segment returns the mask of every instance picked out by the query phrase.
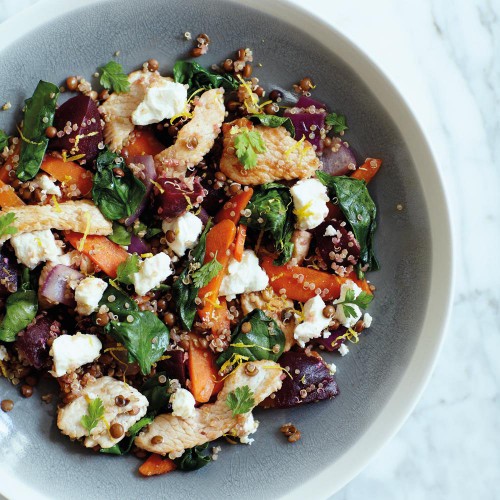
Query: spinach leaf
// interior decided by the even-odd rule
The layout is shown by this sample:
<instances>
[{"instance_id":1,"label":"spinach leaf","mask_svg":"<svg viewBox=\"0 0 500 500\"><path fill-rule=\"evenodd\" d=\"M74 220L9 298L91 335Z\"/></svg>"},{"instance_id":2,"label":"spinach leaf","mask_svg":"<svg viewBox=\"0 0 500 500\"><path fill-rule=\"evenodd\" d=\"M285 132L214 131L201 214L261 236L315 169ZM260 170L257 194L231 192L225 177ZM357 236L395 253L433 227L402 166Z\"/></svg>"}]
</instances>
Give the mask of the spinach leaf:
<instances>
[{"instance_id":1,"label":"spinach leaf","mask_svg":"<svg viewBox=\"0 0 500 500\"><path fill-rule=\"evenodd\" d=\"M144 197L146 192L146 187L139 179L134 176L132 172L125 164L124 160L119 155L108 150L103 150L96 159L96 172L93 180L92 197L95 203L106 218L110 220L116 220L128 217L135 213ZM124 175L117 176L113 170L118 167Z\"/></svg>"},{"instance_id":2,"label":"spinach leaf","mask_svg":"<svg viewBox=\"0 0 500 500\"><path fill-rule=\"evenodd\" d=\"M178 469L184 471L191 471L199 469L203 467L212 461L211 455L207 455L205 451L210 443L206 443L186 450L185 451L182 456L174 460L176 464Z\"/></svg>"},{"instance_id":3,"label":"spinach leaf","mask_svg":"<svg viewBox=\"0 0 500 500\"><path fill-rule=\"evenodd\" d=\"M15 226L12 225L16 218L16 214L14 212L10 212L0 216L0 236L17 234L18 230Z\"/></svg>"},{"instance_id":4,"label":"spinach leaf","mask_svg":"<svg viewBox=\"0 0 500 500\"><path fill-rule=\"evenodd\" d=\"M169 388L170 382L165 372L158 372L144 383L141 389L141 393L149 400L148 415L153 416L161 412L166 413L170 398L170 394L167 392ZM161 376L166 378L166 382L160 384L159 377Z\"/></svg>"},{"instance_id":5,"label":"spinach leaf","mask_svg":"<svg viewBox=\"0 0 500 500\"><path fill-rule=\"evenodd\" d=\"M120 317L124 317L131 312L136 312L139 310L136 302L132 299L123 291L119 288L113 280L109 280L109 285L105 290L103 295L99 303L99 307L103 305L107 306L110 312Z\"/></svg>"},{"instance_id":6,"label":"spinach leaf","mask_svg":"<svg viewBox=\"0 0 500 500\"><path fill-rule=\"evenodd\" d=\"M289 132L292 138L296 137L295 136L295 128L290 118L288 117L283 117L275 115L258 114L249 116L251 121L258 122L263 125L268 127L275 128L282 126Z\"/></svg>"},{"instance_id":7,"label":"spinach leaf","mask_svg":"<svg viewBox=\"0 0 500 500\"><path fill-rule=\"evenodd\" d=\"M201 88L210 89L222 87L227 91L236 90L239 86L239 82L236 78L229 74L219 74L204 68L199 64L195 62L185 61L180 60L175 63L173 69L173 74L175 82L189 85L190 92L193 92Z\"/></svg>"},{"instance_id":8,"label":"spinach leaf","mask_svg":"<svg viewBox=\"0 0 500 500\"><path fill-rule=\"evenodd\" d=\"M250 216L242 216L241 223L251 228L268 232L274 240L277 251L280 255L275 262L276 265L282 265L289 261L291 257L293 249L293 244L291 240L294 228L294 219L291 195L287 187L278 183L268 183L255 189L255 191L247 207L251 212Z\"/></svg>"},{"instance_id":9,"label":"spinach leaf","mask_svg":"<svg viewBox=\"0 0 500 500\"><path fill-rule=\"evenodd\" d=\"M128 351L130 360L137 361L141 370L144 375L149 375L153 363L157 362L164 353L169 343L169 329L155 314L150 311L128 311L125 318L111 321L106 326L104 330L124 346Z\"/></svg>"},{"instance_id":10,"label":"spinach leaf","mask_svg":"<svg viewBox=\"0 0 500 500\"><path fill-rule=\"evenodd\" d=\"M126 227L116 222L113 222L113 232L108 238L112 241L119 245L126 246L130 245L131 241L131 234L127 231Z\"/></svg>"},{"instance_id":11,"label":"spinach leaf","mask_svg":"<svg viewBox=\"0 0 500 500\"><path fill-rule=\"evenodd\" d=\"M186 266L172 286L172 291L174 300L177 305L177 311L183 327L187 330L190 330L193 324L197 308L195 302L200 287L197 287L191 278L193 267L197 267L202 265L205 257L206 241L206 236L212 225L211 219L206 225L197 245L190 254L188 261Z\"/></svg>"},{"instance_id":12,"label":"spinach leaf","mask_svg":"<svg viewBox=\"0 0 500 500\"><path fill-rule=\"evenodd\" d=\"M139 263L139 257L136 253L128 256L127 260L119 265L117 269L117 280L124 284L128 285L132 285L132 275L138 272L140 268Z\"/></svg>"},{"instance_id":13,"label":"spinach leaf","mask_svg":"<svg viewBox=\"0 0 500 500\"><path fill-rule=\"evenodd\" d=\"M376 227L376 206L368 191L365 181L343 176L333 176L321 171L316 171L317 178L329 189L329 194L331 198L337 197L341 209L352 229L355 236L361 247L360 259L363 264L368 266L367 270L379 270L379 265L374 253L373 244ZM362 271L358 270L358 274Z\"/></svg>"},{"instance_id":14,"label":"spinach leaf","mask_svg":"<svg viewBox=\"0 0 500 500\"><path fill-rule=\"evenodd\" d=\"M5 132L5 131L0 129L0 152L2 152L7 146L8 148L8 141L9 137Z\"/></svg>"},{"instance_id":15,"label":"spinach leaf","mask_svg":"<svg viewBox=\"0 0 500 500\"><path fill-rule=\"evenodd\" d=\"M46 128L52 125L55 112L57 99L59 94L59 88L54 84L40 80L31 98L27 99L25 103L19 162L16 172L18 179L24 182L33 178L39 171L49 140L45 134Z\"/></svg>"},{"instance_id":16,"label":"spinach leaf","mask_svg":"<svg viewBox=\"0 0 500 500\"><path fill-rule=\"evenodd\" d=\"M244 359L245 361L266 360L277 361L283 352L285 343L285 338L284 334L275 321L259 309L255 309L243 318L231 336L231 343L227 350L220 355L216 361L219 368L226 362L232 363L235 358ZM241 328L243 324L248 322L251 326L249 333L243 333ZM279 346L278 350L275 346Z\"/></svg>"},{"instance_id":17,"label":"spinach leaf","mask_svg":"<svg viewBox=\"0 0 500 500\"><path fill-rule=\"evenodd\" d=\"M100 449L101 453L116 455L124 455L128 453L131 449L137 435L145 426L149 425L153 421L153 417L149 416L145 416L129 428L127 432L127 436L118 443L113 446L109 448Z\"/></svg>"},{"instance_id":18,"label":"spinach leaf","mask_svg":"<svg viewBox=\"0 0 500 500\"><path fill-rule=\"evenodd\" d=\"M16 292L10 295L6 301L6 312L4 317L0 324L0 341L9 342L15 341L17 334L29 325L35 317L38 310L37 292L33 289L31 282L29 272L26 268L26 272L23 272L21 288Z\"/></svg>"}]
</instances>

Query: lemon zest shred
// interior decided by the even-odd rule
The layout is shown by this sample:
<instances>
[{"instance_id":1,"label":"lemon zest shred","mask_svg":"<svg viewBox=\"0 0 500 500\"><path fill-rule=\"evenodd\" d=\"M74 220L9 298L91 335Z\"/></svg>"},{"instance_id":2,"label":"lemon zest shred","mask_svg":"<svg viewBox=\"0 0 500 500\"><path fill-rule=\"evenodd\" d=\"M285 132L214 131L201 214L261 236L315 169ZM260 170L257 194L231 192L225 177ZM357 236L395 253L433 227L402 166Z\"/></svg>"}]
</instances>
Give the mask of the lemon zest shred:
<instances>
[{"instance_id":1,"label":"lemon zest shred","mask_svg":"<svg viewBox=\"0 0 500 500\"><path fill-rule=\"evenodd\" d=\"M85 212L85 215L87 220L85 230L83 235L78 245L78 251L82 252L84 248L87 237L89 235L91 222L91 216L89 212Z\"/></svg>"},{"instance_id":2,"label":"lemon zest shred","mask_svg":"<svg viewBox=\"0 0 500 500\"><path fill-rule=\"evenodd\" d=\"M42 242L40 238L35 238L35 240L38 246L42 247L43 246Z\"/></svg>"},{"instance_id":3,"label":"lemon zest shred","mask_svg":"<svg viewBox=\"0 0 500 500\"><path fill-rule=\"evenodd\" d=\"M153 257L153 253L149 252L148 253L144 253L139 256L142 258L148 258Z\"/></svg>"},{"instance_id":4,"label":"lemon zest shred","mask_svg":"<svg viewBox=\"0 0 500 500\"><path fill-rule=\"evenodd\" d=\"M237 366L245 361L249 361L249 357L237 353L233 353L231 357L225 362L224 362L219 371L224 371L229 368L235 365ZM227 376L222 379L223 381Z\"/></svg>"},{"instance_id":5,"label":"lemon zest shred","mask_svg":"<svg viewBox=\"0 0 500 500\"><path fill-rule=\"evenodd\" d=\"M301 139L294 144L288 149L284 152L284 155L287 157L296 149L300 147L304 143L305 139L305 136L302 136Z\"/></svg>"},{"instance_id":6,"label":"lemon zest shred","mask_svg":"<svg viewBox=\"0 0 500 500\"><path fill-rule=\"evenodd\" d=\"M186 210L188 210L188 211L195 207L193 206L190 199L186 194L183 194L184 198L186 199L187 205Z\"/></svg>"},{"instance_id":7,"label":"lemon zest shred","mask_svg":"<svg viewBox=\"0 0 500 500\"><path fill-rule=\"evenodd\" d=\"M29 144L36 145L42 145L43 143L43 141L37 142L31 140L25 137L22 132L19 126L17 126L17 129L20 135L21 139L25 142Z\"/></svg>"},{"instance_id":8,"label":"lemon zest shred","mask_svg":"<svg viewBox=\"0 0 500 500\"><path fill-rule=\"evenodd\" d=\"M199 93L206 90L204 87L200 87L200 88L193 92L189 97L187 101L188 103L191 102L192 98Z\"/></svg>"},{"instance_id":9,"label":"lemon zest shred","mask_svg":"<svg viewBox=\"0 0 500 500\"><path fill-rule=\"evenodd\" d=\"M314 215L314 211L311 208L313 201L312 199L301 208L299 209L293 209L293 213L297 216L298 219L303 219L311 216Z\"/></svg>"},{"instance_id":10,"label":"lemon zest shred","mask_svg":"<svg viewBox=\"0 0 500 500\"><path fill-rule=\"evenodd\" d=\"M205 297L205 301L209 302L214 308L219 309L223 307L218 299L218 297L215 301L211 299L210 299L207 297Z\"/></svg>"},{"instance_id":11,"label":"lemon zest shred","mask_svg":"<svg viewBox=\"0 0 500 500\"><path fill-rule=\"evenodd\" d=\"M65 158L64 152L63 154L63 160L66 162L70 162L79 160L85 157L87 155L83 154L79 154L68 157Z\"/></svg>"},{"instance_id":12,"label":"lemon zest shred","mask_svg":"<svg viewBox=\"0 0 500 500\"><path fill-rule=\"evenodd\" d=\"M57 200L55 195L52 195L51 199L52 199L54 206L54 210L59 213L63 211L62 210Z\"/></svg>"},{"instance_id":13,"label":"lemon zest shred","mask_svg":"<svg viewBox=\"0 0 500 500\"><path fill-rule=\"evenodd\" d=\"M230 346L240 348L253 348L255 347L269 352L273 352L272 349L261 346L257 344L245 344L242 342L236 342L238 343L230 344Z\"/></svg>"},{"instance_id":14,"label":"lemon zest shred","mask_svg":"<svg viewBox=\"0 0 500 500\"><path fill-rule=\"evenodd\" d=\"M163 355L165 356L161 356L158 360L159 361L168 360L166 359L171 359L171 356L169 355Z\"/></svg>"},{"instance_id":15,"label":"lemon zest shred","mask_svg":"<svg viewBox=\"0 0 500 500\"><path fill-rule=\"evenodd\" d=\"M271 280L272 282L277 280L284 276L286 274L283 272L280 273L272 277Z\"/></svg>"},{"instance_id":16,"label":"lemon zest shred","mask_svg":"<svg viewBox=\"0 0 500 500\"><path fill-rule=\"evenodd\" d=\"M165 192L161 185L157 182L151 179L150 182L156 187L157 187L161 194L163 194Z\"/></svg>"},{"instance_id":17,"label":"lemon zest shred","mask_svg":"<svg viewBox=\"0 0 500 500\"><path fill-rule=\"evenodd\" d=\"M351 328L349 328L346 333L342 335L337 337L333 340L331 344L332 346L339 341L346 339L350 342L355 344L359 342L359 335L356 331Z\"/></svg>"}]
</instances>

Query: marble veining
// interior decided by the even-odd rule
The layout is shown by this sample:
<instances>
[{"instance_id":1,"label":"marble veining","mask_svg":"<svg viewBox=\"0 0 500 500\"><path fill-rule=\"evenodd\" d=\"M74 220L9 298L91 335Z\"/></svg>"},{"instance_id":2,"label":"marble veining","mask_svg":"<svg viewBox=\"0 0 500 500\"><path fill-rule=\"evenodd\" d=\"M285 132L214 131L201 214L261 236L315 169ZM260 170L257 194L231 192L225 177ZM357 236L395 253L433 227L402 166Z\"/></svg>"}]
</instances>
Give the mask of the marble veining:
<instances>
[{"instance_id":1,"label":"marble veining","mask_svg":"<svg viewBox=\"0 0 500 500\"><path fill-rule=\"evenodd\" d=\"M495 264L497 249L500 243L500 104L500 2L496 0L458 0L452 3L441 0L422 0L415 2L396 0L353 0L335 5L327 0L317 0L305 4L360 46L388 75L412 108L428 136L441 168L451 201L456 253L456 284L452 317L447 339L430 383L410 419L360 475L335 496L335 500L465 499L476 498L484 500L500 498L500 424L497 416L500 410L500 364L497 359L500 348L500 272ZM0 0L0 21L30 5L37 0Z\"/></svg>"}]
</instances>

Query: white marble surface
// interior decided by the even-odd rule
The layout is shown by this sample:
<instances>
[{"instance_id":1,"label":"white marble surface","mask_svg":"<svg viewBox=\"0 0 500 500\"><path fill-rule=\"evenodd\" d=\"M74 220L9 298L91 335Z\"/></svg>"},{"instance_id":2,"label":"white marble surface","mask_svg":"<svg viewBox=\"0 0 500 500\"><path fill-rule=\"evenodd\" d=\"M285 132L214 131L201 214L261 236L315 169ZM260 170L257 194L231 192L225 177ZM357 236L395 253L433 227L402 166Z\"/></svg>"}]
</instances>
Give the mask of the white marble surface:
<instances>
[{"instance_id":1,"label":"white marble surface","mask_svg":"<svg viewBox=\"0 0 500 500\"><path fill-rule=\"evenodd\" d=\"M403 94L427 132L448 186L451 200L456 241L457 271L453 313L447 339L435 372L421 401L403 428L359 476L335 496L335 500L476 499L486 500L500 498L500 361L500 272L496 263L500 237L500 0L352 0L348 1L312 0L306 4L354 41L377 62ZM0 20L35 2L37 0L0 0Z\"/></svg>"}]
</instances>

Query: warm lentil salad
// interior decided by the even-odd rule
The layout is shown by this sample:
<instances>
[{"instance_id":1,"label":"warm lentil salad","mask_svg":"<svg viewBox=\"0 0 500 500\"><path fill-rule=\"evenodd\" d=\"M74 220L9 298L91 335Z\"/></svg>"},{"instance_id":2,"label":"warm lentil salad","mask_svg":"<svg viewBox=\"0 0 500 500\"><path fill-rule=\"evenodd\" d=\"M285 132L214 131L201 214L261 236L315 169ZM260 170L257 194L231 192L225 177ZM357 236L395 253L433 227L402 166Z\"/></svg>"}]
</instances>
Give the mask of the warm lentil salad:
<instances>
[{"instance_id":1,"label":"warm lentil salad","mask_svg":"<svg viewBox=\"0 0 500 500\"><path fill-rule=\"evenodd\" d=\"M238 49L236 56L208 69L192 60L176 62L169 76L162 76L154 58L128 76L114 59L99 68L100 94L82 77L70 75L62 87L41 80L23 108L23 119L13 137L0 130L0 296L0 374L19 387L22 395L31 398L40 379L56 379L59 389L57 424L62 433L99 453L147 458L138 471L147 476L178 470L196 470L218 457L217 438L250 445L259 423L251 416L254 407L285 408L337 397L336 366L326 362L318 352L337 351L344 357L373 319L366 311L375 291L364 273L379 268L373 250L377 209L366 187L381 166L379 158L360 161L344 138L348 128L344 115L313 98L314 81L307 76L290 89L266 89L253 74L251 49ZM205 34L197 36L191 56L205 55L211 39ZM302 433L290 422L279 428L292 444ZM3 399L0 410L15 413L15 401ZM58 105L61 92L75 94ZM52 393L41 395L49 403Z\"/></svg>"}]
</instances>

